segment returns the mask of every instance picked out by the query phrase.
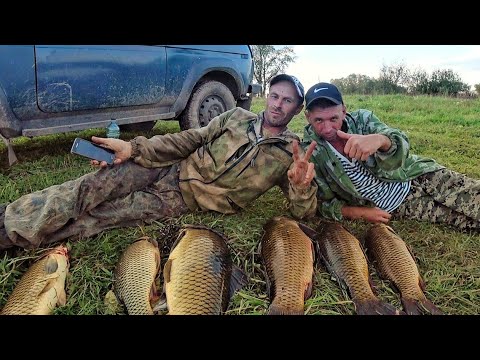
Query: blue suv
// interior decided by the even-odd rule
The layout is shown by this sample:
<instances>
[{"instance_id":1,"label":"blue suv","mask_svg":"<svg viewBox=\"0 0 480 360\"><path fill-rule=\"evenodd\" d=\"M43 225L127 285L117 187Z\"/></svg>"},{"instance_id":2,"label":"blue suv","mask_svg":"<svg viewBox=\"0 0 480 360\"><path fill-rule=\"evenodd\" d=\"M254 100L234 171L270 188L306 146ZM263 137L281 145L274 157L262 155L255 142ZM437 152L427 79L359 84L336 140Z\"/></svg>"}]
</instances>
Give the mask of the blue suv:
<instances>
[{"instance_id":1,"label":"blue suv","mask_svg":"<svg viewBox=\"0 0 480 360\"><path fill-rule=\"evenodd\" d=\"M213 117L237 105L250 110L252 96L260 91L260 86L252 83L254 68L251 48L247 45L109 45L1 45L0 50L0 134L6 139L22 136L30 137L106 126L113 117L124 130L150 130L157 120L179 119L181 129L195 128L207 125Z\"/></svg>"}]
</instances>

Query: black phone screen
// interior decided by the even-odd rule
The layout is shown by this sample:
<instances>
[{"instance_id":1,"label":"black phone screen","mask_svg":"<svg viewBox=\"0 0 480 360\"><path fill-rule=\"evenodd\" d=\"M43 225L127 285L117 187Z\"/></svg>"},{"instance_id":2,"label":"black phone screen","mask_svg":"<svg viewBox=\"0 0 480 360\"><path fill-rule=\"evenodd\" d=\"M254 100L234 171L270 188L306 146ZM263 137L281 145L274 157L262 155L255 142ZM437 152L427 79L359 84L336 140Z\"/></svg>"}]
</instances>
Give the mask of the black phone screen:
<instances>
[{"instance_id":1,"label":"black phone screen","mask_svg":"<svg viewBox=\"0 0 480 360\"><path fill-rule=\"evenodd\" d=\"M102 147L91 142L80 138L76 138L73 144L71 149L71 153L72 153L84 156L88 158L100 161L104 161L110 165L114 163L115 156L113 151Z\"/></svg>"}]
</instances>

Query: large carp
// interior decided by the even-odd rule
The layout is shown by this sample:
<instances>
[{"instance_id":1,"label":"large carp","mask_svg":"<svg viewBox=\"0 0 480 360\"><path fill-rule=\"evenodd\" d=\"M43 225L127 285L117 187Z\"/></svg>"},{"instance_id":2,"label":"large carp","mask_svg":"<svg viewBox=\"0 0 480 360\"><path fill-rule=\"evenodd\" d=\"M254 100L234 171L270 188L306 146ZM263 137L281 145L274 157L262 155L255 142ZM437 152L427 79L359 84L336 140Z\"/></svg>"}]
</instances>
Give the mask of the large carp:
<instances>
[{"instance_id":1,"label":"large carp","mask_svg":"<svg viewBox=\"0 0 480 360\"><path fill-rule=\"evenodd\" d=\"M246 281L246 275L232 263L226 237L219 232L205 226L186 225L181 230L173 246L163 271L164 283L168 311L169 315L198 315L203 314L218 315L225 312L231 297Z\"/></svg>"},{"instance_id":2,"label":"large carp","mask_svg":"<svg viewBox=\"0 0 480 360\"><path fill-rule=\"evenodd\" d=\"M266 223L264 227L264 234L261 241L261 256L265 266L267 275L267 289L270 295L271 303L267 315L304 315L304 302L311 296L313 283L315 252L313 243L296 221L285 217L275 217Z\"/></svg>"},{"instance_id":3,"label":"large carp","mask_svg":"<svg viewBox=\"0 0 480 360\"><path fill-rule=\"evenodd\" d=\"M127 247L122 254L116 266L114 273L115 280L114 285L114 292L117 297L125 306L129 315L153 315L152 305L159 299L155 284L155 279L160 268L160 254L157 242L153 239L146 237L134 242Z\"/></svg>"},{"instance_id":4,"label":"large carp","mask_svg":"<svg viewBox=\"0 0 480 360\"><path fill-rule=\"evenodd\" d=\"M365 241L368 253L375 260L377 269L382 277L391 281L400 293L405 312L410 315L429 313L438 315L442 313L435 305L426 298L424 293L425 285L423 280L420 275L412 253L405 243L395 232L391 227L384 224L375 224L368 229Z\"/></svg>"},{"instance_id":5,"label":"large carp","mask_svg":"<svg viewBox=\"0 0 480 360\"><path fill-rule=\"evenodd\" d=\"M360 315L370 315L383 314L390 315L399 314L398 310L390 304L383 302L373 293L371 285L372 284L368 269L367 261L359 241L338 222L326 222L322 224L323 228L317 238L321 257L330 273L337 279L344 293L349 293L355 306L356 313Z\"/></svg>"},{"instance_id":6,"label":"large carp","mask_svg":"<svg viewBox=\"0 0 480 360\"><path fill-rule=\"evenodd\" d=\"M34 262L22 277L9 297L1 313L3 315L47 315L52 313L56 305L64 306L66 302L65 282L69 267L68 252L66 246L60 245L47 252Z\"/></svg>"}]
</instances>

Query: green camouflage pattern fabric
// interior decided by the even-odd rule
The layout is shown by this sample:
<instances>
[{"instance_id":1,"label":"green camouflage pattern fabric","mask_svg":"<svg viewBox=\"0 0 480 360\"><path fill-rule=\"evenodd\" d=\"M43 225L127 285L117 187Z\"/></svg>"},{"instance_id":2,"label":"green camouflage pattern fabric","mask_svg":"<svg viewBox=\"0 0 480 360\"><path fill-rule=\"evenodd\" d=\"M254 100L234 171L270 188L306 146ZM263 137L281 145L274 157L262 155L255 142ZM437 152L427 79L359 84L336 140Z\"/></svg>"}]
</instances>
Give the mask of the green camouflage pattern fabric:
<instances>
[{"instance_id":1,"label":"green camouflage pattern fabric","mask_svg":"<svg viewBox=\"0 0 480 360\"><path fill-rule=\"evenodd\" d=\"M240 108L235 108L216 117L204 128L187 130L179 133L156 136L150 139L139 137L132 140L133 157L136 162L146 167L155 167L169 165L175 162L180 162L180 187L186 203L191 210L211 210L226 214L234 213L244 208L261 195L274 186L279 186L289 201L289 210L298 219L315 214L317 185L312 181L311 187L301 191L292 187L288 181L287 172L293 163L292 154L292 141L300 138L288 129L276 136L264 137L262 133L263 112L258 115Z\"/></svg>"},{"instance_id":2,"label":"green camouflage pattern fabric","mask_svg":"<svg viewBox=\"0 0 480 360\"><path fill-rule=\"evenodd\" d=\"M392 214L392 219L408 219L428 221L434 223L443 223L454 226L461 230L475 230L480 231L480 180L469 178L464 175L448 169L442 169L437 171L420 176L412 181L411 190L402 204Z\"/></svg>"},{"instance_id":3,"label":"green camouflage pattern fabric","mask_svg":"<svg viewBox=\"0 0 480 360\"><path fill-rule=\"evenodd\" d=\"M139 137L132 140L132 160L120 165L102 169L67 182L22 197L7 206L5 211L4 230L8 236L0 239L0 249L15 245L28 248L59 241L69 237L88 237L107 229L138 224L142 222L176 216L195 210L212 210L227 214L235 212L245 207L272 187L278 185L288 198L292 215L298 218L314 215L316 207L316 184L305 190L294 189L288 181L287 171L292 165L292 141L299 138L288 129L278 136L263 138L261 129L264 113L257 115L237 107L213 119L207 127L189 130L174 134L158 135L150 139Z\"/></svg>"},{"instance_id":4,"label":"green camouflage pattern fabric","mask_svg":"<svg viewBox=\"0 0 480 360\"><path fill-rule=\"evenodd\" d=\"M407 136L401 131L390 127L383 123L369 110L361 109L351 113L347 113L342 129L346 133L366 135L375 133L387 136L392 142L391 148L385 152L378 151L370 156L366 161L361 161L362 165L369 171L384 181L406 181L411 180L423 174L444 168L430 158L423 157L409 153L409 144ZM304 139L301 145L305 150L314 139L318 144L312 155L311 160L315 166L316 175L315 180L318 186L318 203L317 212L323 217L339 221L343 219L341 209L344 205L355 206L375 206L372 202L362 197L355 188L342 166L340 161L328 145L326 141L319 138L309 123L304 130Z\"/></svg>"},{"instance_id":5,"label":"green camouflage pattern fabric","mask_svg":"<svg viewBox=\"0 0 480 360\"><path fill-rule=\"evenodd\" d=\"M130 160L120 165L101 169L76 179L23 196L6 207L4 224L8 238L0 241L0 249L15 245L25 248L32 248L63 240L72 236L79 238L92 236L104 230L118 227L131 226L167 217L178 216L189 211L182 197L178 184L178 165L162 168L146 169Z\"/></svg>"}]
</instances>

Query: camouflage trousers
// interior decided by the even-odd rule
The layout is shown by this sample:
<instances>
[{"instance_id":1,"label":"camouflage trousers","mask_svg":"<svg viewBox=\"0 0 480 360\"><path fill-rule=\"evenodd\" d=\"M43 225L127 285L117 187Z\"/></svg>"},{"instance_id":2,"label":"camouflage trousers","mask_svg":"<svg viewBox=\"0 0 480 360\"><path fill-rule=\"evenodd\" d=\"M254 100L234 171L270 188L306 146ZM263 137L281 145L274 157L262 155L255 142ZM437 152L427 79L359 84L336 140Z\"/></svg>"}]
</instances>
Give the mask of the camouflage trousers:
<instances>
[{"instance_id":1,"label":"camouflage trousers","mask_svg":"<svg viewBox=\"0 0 480 360\"><path fill-rule=\"evenodd\" d=\"M454 226L461 230L472 230L480 231L480 180L469 178L464 175L448 169L443 169L422 175L412 181L411 185L411 189L401 206L392 213L392 219L409 219L429 221L433 223L443 223Z\"/></svg>"},{"instance_id":2,"label":"camouflage trousers","mask_svg":"<svg viewBox=\"0 0 480 360\"><path fill-rule=\"evenodd\" d=\"M163 168L146 169L130 160L120 165L99 170L76 179L23 196L6 207L4 217L4 224L8 239L1 239L0 250L16 245L25 248L32 248L51 243L60 241L72 236L80 237L89 237L107 229L136 225L168 217L174 217L189 212L179 189L179 163Z\"/></svg>"}]
</instances>

